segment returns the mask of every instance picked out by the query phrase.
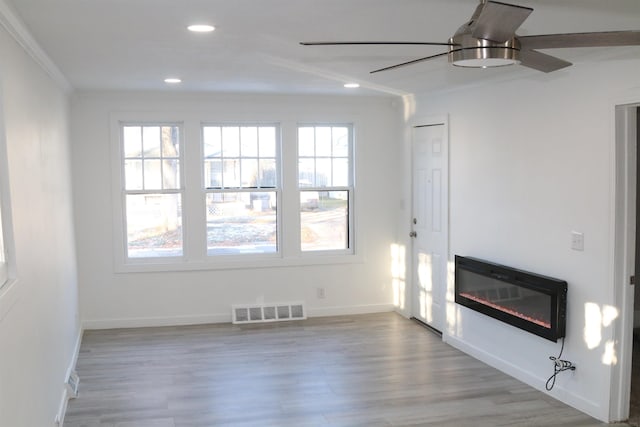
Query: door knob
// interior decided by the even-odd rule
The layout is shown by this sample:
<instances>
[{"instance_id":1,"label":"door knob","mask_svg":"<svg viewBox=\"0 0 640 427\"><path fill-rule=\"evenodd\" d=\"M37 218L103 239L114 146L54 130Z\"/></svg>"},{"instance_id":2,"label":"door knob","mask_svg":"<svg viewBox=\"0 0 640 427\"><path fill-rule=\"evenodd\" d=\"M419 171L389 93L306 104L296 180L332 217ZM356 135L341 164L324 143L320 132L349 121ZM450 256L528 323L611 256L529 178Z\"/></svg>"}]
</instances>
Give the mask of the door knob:
<instances>
[{"instance_id":1,"label":"door knob","mask_svg":"<svg viewBox=\"0 0 640 427\"><path fill-rule=\"evenodd\" d=\"M415 231L411 231L409 234L409 236L414 238L417 237L417 232Z\"/></svg>"}]
</instances>

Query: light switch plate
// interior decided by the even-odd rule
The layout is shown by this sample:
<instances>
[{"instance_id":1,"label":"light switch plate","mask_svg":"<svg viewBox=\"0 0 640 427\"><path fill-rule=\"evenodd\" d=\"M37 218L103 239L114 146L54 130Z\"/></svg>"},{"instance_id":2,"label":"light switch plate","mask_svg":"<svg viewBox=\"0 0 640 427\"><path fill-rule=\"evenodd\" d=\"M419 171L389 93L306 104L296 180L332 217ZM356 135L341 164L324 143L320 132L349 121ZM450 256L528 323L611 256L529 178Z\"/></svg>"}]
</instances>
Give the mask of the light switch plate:
<instances>
[{"instance_id":1,"label":"light switch plate","mask_svg":"<svg viewBox=\"0 0 640 427\"><path fill-rule=\"evenodd\" d=\"M578 251L584 251L584 234L580 232L572 231L571 236L571 249Z\"/></svg>"}]
</instances>

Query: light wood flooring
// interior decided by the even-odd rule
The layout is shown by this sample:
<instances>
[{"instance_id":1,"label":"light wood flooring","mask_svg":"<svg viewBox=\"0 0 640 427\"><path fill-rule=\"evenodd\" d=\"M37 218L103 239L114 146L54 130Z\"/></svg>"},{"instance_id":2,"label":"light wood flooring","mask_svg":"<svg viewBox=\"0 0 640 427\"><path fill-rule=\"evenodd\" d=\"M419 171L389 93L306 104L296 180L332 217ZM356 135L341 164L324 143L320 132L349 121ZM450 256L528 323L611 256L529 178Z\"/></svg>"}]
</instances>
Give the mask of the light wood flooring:
<instances>
[{"instance_id":1,"label":"light wood flooring","mask_svg":"<svg viewBox=\"0 0 640 427\"><path fill-rule=\"evenodd\" d=\"M85 332L77 367L80 378L80 396L69 402L64 427L102 427L315 426L457 426L598 426L602 423L466 355L442 342L440 337L418 324L393 313L317 318L301 321L239 326L228 324L93 331Z\"/></svg>"}]
</instances>

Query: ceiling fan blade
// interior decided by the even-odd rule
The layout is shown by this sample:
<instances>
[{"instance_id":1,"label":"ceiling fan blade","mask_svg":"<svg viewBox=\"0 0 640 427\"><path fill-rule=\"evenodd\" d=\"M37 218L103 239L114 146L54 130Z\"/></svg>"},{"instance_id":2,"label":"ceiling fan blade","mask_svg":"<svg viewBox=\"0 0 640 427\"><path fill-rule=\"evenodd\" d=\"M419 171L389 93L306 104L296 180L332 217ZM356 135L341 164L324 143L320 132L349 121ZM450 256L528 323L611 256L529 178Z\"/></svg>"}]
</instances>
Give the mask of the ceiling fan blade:
<instances>
[{"instance_id":1,"label":"ceiling fan blade","mask_svg":"<svg viewBox=\"0 0 640 427\"><path fill-rule=\"evenodd\" d=\"M472 36L475 38L484 39L502 43L514 37L516 31L534 9L531 8L493 1L487 1L479 15L473 26Z\"/></svg>"},{"instance_id":2,"label":"ceiling fan blade","mask_svg":"<svg viewBox=\"0 0 640 427\"><path fill-rule=\"evenodd\" d=\"M627 46L640 45L640 31L613 31L609 32L570 33L566 34L557 34L526 36L518 37L523 49L569 48L578 47L596 47L619 46Z\"/></svg>"},{"instance_id":3,"label":"ceiling fan blade","mask_svg":"<svg viewBox=\"0 0 640 427\"><path fill-rule=\"evenodd\" d=\"M534 50L523 50L520 51L521 65L547 73L561 69L572 65L572 63L553 56L548 55Z\"/></svg>"},{"instance_id":4,"label":"ceiling fan blade","mask_svg":"<svg viewBox=\"0 0 640 427\"><path fill-rule=\"evenodd\" d=\"M370 72L370 74L372 74L393 69L417 63L435 58L446 55L450 52L444 52L438 54L429 56L398 64L379 69Z\"/></svg>"},{"instance_id":5,"label":"ceiling fan blade","mask_svg":"<svg viewBox=\"0 0 640 427\"><path fill-rule=\"evenodd\" d=\"M422 45L445 46L458 46L457 44L451 43L427 42L418 42L396 41L317 41L315 42L300 42L300 44L305 46L340 45Z\"/></svg>"}]
</instances>

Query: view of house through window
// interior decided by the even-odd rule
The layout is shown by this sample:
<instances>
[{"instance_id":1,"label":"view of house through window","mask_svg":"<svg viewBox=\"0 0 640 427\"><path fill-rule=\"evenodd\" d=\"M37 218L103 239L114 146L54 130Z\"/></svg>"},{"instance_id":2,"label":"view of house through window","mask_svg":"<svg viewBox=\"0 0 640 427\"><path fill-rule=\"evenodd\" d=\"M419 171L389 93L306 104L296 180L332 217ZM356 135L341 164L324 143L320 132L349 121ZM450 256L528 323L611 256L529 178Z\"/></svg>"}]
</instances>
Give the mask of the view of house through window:
<instances>
[{"instance_id":1,"label":"view of house through window","mask_svg":"<svg viewBox=\"0 0 640 427\"><path fill-rule=\"evenodd\" d=\"M277 225L278 163L278 128L274 125L248 126L214 126L203 126L204 182L206 202L207 255L259 253L278 253Z\"/></svg>"},{"instance_id":2,"label":"view of house through window","mask_svg":"<svg viewBox=\"0 0 640 427\"><path fill-rule=\"evenodd\" d=\"M147 122L125 121L118 123L119 140L113 151L121 172L116 175L120 199L113 212L124 219L117 226L123 264L142 265L145 271L155 264L215 264L218 260L239 258L259 260L296 258L302 253L344 255L354 254L353 128L351 124L290 124L287 140L281 141L281 124L266 122L220 123L192 120L188 122ZM289 150L290 155L282 156L281 145ZM282 175L294 181L282 184ZM183 132L199 128L200 132Z\"/></svg>"},{"instance_id":3,"label":"view of house through window","mask_svg":"<svg viewBox=\"0 0 640 427\"><path fill-rule=\"evenodd\" d=\"M180 174L181 155L180 150L180 127L173 125L125 125L122 129L124 172L124 198L126 218L127 254L129 258L163 257L183 256L182 216L182 194Z\"/></svg>"},{"instance_id":4,"label":"view of house through window","mask_svg":"<svg viewBox=\"0 0 640 427\"><path fill-rule=\"evenodd\" d=\"M350 234L350 216L352 193L352 166L351 157L352 145L351 126L299 126L298 131L298 185L300 192L300 224L301 250L308 251L345 250L351 249Z\"/></svg>"}]
</instances>

